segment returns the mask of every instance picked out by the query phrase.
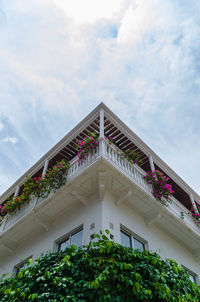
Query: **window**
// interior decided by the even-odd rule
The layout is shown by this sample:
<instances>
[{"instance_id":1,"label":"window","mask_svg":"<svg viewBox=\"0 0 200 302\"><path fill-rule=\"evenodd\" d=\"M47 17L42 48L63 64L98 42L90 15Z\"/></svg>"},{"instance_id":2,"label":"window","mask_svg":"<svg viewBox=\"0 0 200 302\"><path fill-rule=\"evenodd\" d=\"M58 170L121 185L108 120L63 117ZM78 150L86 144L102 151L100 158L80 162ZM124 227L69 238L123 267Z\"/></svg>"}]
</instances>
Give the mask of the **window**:
<instances>
[{"instance_id":1,"label":"window","mask_svg":"<svg viewBox=\"0 0 200 302\"><path fill-rule=\"evenodd\" d=\"M198 279L197 275L190 270L184 266L183 267L189 276L189 278L191 281L196 283L197 285L198 283Z\"/></svg>"},{"instance_id":2,"label":"window","mask_svg":"<svg viewBox=\"0 0 200 302\"><path fill-rule=\"evenodd\" d=\"M71 232L57 241L57 250L60 251L64 250L68 247L72 245L77 245L75 246L80 247L82 244L83 230L82 226L81 228L75 230Z\"/></svg>"},{"instance_id":3,"label":"window","mask_svg":"<svg viewBox=\"0 0 200 302\"><path fill-rule=\"evenodd\" d=\"M16 275L22 270L27 268L28 267L27 263L29 262L27 261L33 257L31 256L22 261L14 267L14 274Z\"/></svg>"},{"instance_id":4,"label":"window","mask_svg":"<svg viewBox=\"0 0 200 302\"><path fill-rule=\"evenodd\" d=\"M137 236L138 235L134 235L130 232L126 232L128 231L121 229L120 233L121 235L121 245L132 248L137 249L141 251L144 251L145 249L145 241Z\"/></svg>"},{"instance_id":5,"label":"window","mask_svg":"<svg viewBox=\"0 0 200 302\"><path fill-rule=\"evenodd\" d=\"M189 278L191 281L196 283L196 276L190 273L191 272L186 272L189 274Z\"/></svg>"}]
</instances>

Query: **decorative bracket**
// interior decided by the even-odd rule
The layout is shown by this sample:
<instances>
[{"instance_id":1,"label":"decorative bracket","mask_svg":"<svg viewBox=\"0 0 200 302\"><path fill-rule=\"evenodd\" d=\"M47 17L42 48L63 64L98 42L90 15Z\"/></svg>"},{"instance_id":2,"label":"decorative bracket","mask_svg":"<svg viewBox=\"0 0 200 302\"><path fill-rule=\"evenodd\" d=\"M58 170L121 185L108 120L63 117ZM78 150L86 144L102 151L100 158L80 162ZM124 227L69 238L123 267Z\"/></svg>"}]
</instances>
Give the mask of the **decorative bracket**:
<instances>
[{"instance_id":1,"label":"decorative bracket","mask_svg":"<svg viewBox=\"0 0 200 302\"><path fill-rule=\"evenodd\" d=\"M98 179L99 195L99 200L102 201L104 199L105 195L106 188L104 187L106 187L105 184L106 180L105 179L106 173L102 171L98 172Z\"/></svg>"},{"instance_id":2,"label":"decorative bracket","mask_svg":"<svg viewBox=\"0 0 200 302\"><path fill-rule=\"evenodd\" d=\"M132 192L130 189L128 189L124 191L117 197L119 198L116 198L115 204L118 206L127 199L131 197L133 193Z\"/></svg>"},{"instance_id":3,"label":"decorative bracket","mask_svg":"<svg viewBox=\"0 0 200 302\"><path fill-rule=\"evenodd\" d=\"M81 190L78 188L72 188L71 193L72 197L73 196L78 200L82 202L85 206L88 205L88 201L86 197L85 198L85 193Z\"/></svg>"},{"instance_id":4,"label":"decorative bracket","mask_svg":"<svg viewBox=\"0 0 200 302\"><path fill-rule=\"evenodd\" d=\"M49 221L49 217L43 214L38 215L36 214L35 213L34 218L35 222L42 227L45 231L49 231L49 230L51 226L51 225Z\"/></svg>"},{"instance_id":5,"label":"decorative bracket","mask_svg":"<svg viewBox=\"0 0 200 302\"><path fill-rule=\"evenodd\" d=\"M163 217L162 216L162 215L160 211L153 210L149 212L145 214L145 215L144 219L147 226L149 227L154 223Z\"/></svg>"}]
</instances>

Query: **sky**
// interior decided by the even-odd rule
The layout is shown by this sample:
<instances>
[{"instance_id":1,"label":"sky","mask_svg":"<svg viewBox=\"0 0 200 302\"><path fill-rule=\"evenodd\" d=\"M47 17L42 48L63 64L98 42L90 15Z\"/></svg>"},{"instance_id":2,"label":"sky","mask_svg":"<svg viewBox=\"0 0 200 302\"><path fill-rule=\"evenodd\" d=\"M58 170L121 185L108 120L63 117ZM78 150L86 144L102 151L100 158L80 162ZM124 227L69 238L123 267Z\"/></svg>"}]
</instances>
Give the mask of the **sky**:
<instances>
[{"instance_id":1,"label":"sky","mask_svg":"<svg viewBox=\"0 0 200 302\"><path fill-rule=\"evenodd\" d=\"M200 0L72 0L0 0L0 195L78 123L102 101L123 121L200 195L200 74Z\"/></svg>"}]
</instances>

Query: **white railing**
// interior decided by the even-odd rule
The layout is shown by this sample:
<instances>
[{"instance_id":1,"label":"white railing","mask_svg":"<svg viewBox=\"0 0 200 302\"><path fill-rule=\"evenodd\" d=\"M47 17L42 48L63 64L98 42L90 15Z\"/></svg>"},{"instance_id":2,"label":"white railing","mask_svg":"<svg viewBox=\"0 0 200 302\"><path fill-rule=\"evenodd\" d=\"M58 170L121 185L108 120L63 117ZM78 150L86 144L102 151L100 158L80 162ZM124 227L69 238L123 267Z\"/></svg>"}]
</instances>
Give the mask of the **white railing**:
<instances>
[{"instance_id":1,"label":"white railing","mask_svg":"<svg viewBox=\"0 0 200 302\"><path fill-rule=\"evenodd\" d=\"M184 207L176 198L172 197L172 203L168 205L168 210L174 215L181 220L187 225L194 230L199 233L200 232L200 228L199 227L192 217L189 213L189 210ZM183 215L181 219L181 212L182 214L183 212L182 216Z\"/></svg>"},{"instance_id":2,"label":"white railing","mask_svg":"<svg viewBox=\"0 0 200 302\"><path fill-rule=\"evenodd\" d=\"M1 234L11 227L17 222L27 215L29 213L38 205L44 201L44 200L53 196L53 192L50 192L50 193L47 198L43 199L41 198L32 198L28 204L24 204L20 209L15 212L11 214L7 214L3 221L0 225L0 234ZM71 180L76 177L85 170L96 160L99 155L99 147L97 147L93 154L89 154L83 161L79 162L77 155L71 163L70 167L67 173L66 182L70 181Z\"/></svg>"},{"instance_id":3,"label":"white railing","mask_svg":"<svg viewBox=\"0 0 200 302\"><path fill-rule=\"evenodd\" d=\"M96 161L96 160L99 156L99 146L97 146L97 147L93 152L92 154L88 154L88 155L85 159L80 162L79 161L78 156L75 157L71 163L69 170L68 169L67 181L71 180L88 168L92 163Z\"/></svg>"},{"instance_id":4,"label":"white railing","mask_svg":"<svg viewBox=\"0 0 200 302\"><path fill-rule=\"evenodd\" d=\"M99 157L103 157L110 163L118 169L125 175L129 178L142 189L152 196L152 185L147 183L144 178L145 172L137 164L133 165L127 160L123 158L121 154L121 150L114 145L108 143L108 141L104 139L99 139L99 146L94 150L93 154L89 154L83 161L79 162L77 155L71 163L70 167L67 174L67 182L71 181L79 175L95 162ZM4 232L34 209L38 205L44 201L41 199L32 199L29 204L23 206L20 210L13 214L6 216L3 222L0 226L0 235ZM188 210L178 201L174 198L172 198L172 204L169 204L168 209L170 212L178 218L181 219L181 211L184 215L183 221L194 230L198 232L200 231L200 229L194 221L192 217L188 214ZM48 196L48 198L52 196L53 192Z\"/></svg>"},{"instance_id":5,"label":"white railing","mask_svg":"<svg viewBox=\"0 0 200 302\"><path fill-rule=\"evenodd\" d=\"M37 202L37 198L34 198L30 200L29 203L24 204L20 209L21 210L16 210L15 212L11 214L7 214L0 226L0 234L5 231L11 227L17 222L27 215L30 212L34 209Z\"/></svg>"},{"instance_id":6,"label":"white railing","mask_svg":"<svg viewBox=\"0 0 200 302\"><path fill-rule=\"evenodd\" d=\"M152 196L152 185L147 183L144 178L145 173L146 174L144 170L142 170L139 166L135 164L135 165L131 164L128 160L124 159L121 154L121 150L112 144L109 144L106 140L105 142L105 156L112 164L117 166L123 172L128 176L140 187ZM194 222L193 218L188 214L189 210L186 209L176 198L172 197L172 203L167 205L168 210L179 219L181 220L191 228L197 232L199 233L200 229L198 225ZM181 211L183 214L183 220L181 217Z\"/></svg>"},{"instance_id":7,"label":"white railing","mask_svg":"<svg viewBox=\"0 0 200 302\"><path fill-rule=\"evenodd\" d=\"M123 152L112 144L109 144L106 140L105 145L106 143L105 152L105 157L111 162L119 168L120 168L122 172L129 176L136 184L147 192L150 193L152 192L152 186L146 182L144 178L145 172L138 165L134 164L135 165L132 164L127 160L123 158L122 157L121 153Z\"/></svg>"}]
</instances>

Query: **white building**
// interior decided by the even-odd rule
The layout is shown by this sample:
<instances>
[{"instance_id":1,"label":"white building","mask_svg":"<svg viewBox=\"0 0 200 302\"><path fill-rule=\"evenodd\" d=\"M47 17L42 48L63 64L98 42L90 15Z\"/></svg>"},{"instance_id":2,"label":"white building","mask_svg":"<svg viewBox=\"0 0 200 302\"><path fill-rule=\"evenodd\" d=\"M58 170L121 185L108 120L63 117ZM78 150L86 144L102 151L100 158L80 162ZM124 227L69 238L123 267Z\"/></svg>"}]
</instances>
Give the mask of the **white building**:
<instances>
[{"instance_id":1,"label":"white building","mask_svg":"<svg viewBox=\"0 0 200 302\"><path fill-rule=\"evenodd\" d=\"M63 249L66 245L74 243L78 244L86 244L91 240L92 234L109 228L111 237L114 241L140 249L147 249L158 252L164 258L170 258L175 260L186 268L191 275L191 279L197 282L200 275L200 227L189 213L193 202L196 206L200 205L200 197L138 137L116 116L102 103L94 110L19 179L0 197L3 204L10 196L20 194L22 184L28 175L35 177L41 173L45 173L47 166L51 168L55 163L63 158L70 160L71 164L67 177L67 182L61 188L44 199L32 199L30 203L21 207L20 211L6 216L0 226L0 274L19 270L30 256L34 259L50 250ZM153 197L151 185L147 183L143 177L145 172L155 168L162 171L170 177L174 192L173 203L166 207ZM86 136L88 131L95 132L99 135L99 144L94 154L88 156L82 163L78 163L77 152L74 146L76 141ZM135 149L143 160L142 167L132 164L121 157L120 153L128 149ZM104 137L113 137L113 143L109 143ZM184 219L181 218L181 211L184 215Z\"/></svg>"}]
</instances>

